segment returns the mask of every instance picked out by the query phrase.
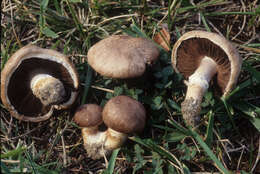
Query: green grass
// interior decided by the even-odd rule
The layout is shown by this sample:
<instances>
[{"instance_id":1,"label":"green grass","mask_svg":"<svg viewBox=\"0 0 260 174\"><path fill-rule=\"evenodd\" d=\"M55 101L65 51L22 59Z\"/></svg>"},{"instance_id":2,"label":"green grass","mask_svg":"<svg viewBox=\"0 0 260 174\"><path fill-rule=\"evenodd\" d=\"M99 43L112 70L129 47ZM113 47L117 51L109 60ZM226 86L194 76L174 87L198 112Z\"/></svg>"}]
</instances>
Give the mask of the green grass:
<instances>
[{"instance_id":1,"label":"green grass","mask_svg":"<svg viewBox=\"0 0 260 174\"><path fill-rule=\"evenodd\" d=\"M88 158L82 144L82 140L79 127L72 120L75 107L69 111L57 112L51 119L41 123L24 123L12 118L2 104L0 105L1 119L1 173L8 173L66 173L143 173L147 174L154 173L162 174L169 173L188 174L194 172L214 172L231 173L237 171L244 173L255 173L260 170L257 158L259 154L260 122L260 51L259 34L260 28L259 1L243 1L245 5L238 1L210 0L191 3L187 0L151 1L138 0L122 1L112 1L98 0L88 1L74 0L12 1L3 0L2 4L1 39L1 70L10 56L21 47L32 43L41 47L54 49L68 55L78 70L81 83L81 91L78 104L91 103L96 103L103 106L112 96L125 95L133 97L144 104L148 117L144 132L137 136L131 136L124 146L114 151L108 159L93 160ZM174 71L171 64L171 53L160 48L160 58L152 67L148 67L146 75L133 81L119 80L103 77L96 73L86 62L86 57L88 49L100 40L112 34L124 34L152 39L155 34L160 31L161 24L167 24L171 34L170 48L183 33L197 29L220 33L230 39L236 45L243 60L242 70L237 85L231 93L224 98L217 97L211 87L206 94L202 103L201 120L199 126L193 129L186 127L181 115L180 103L184 100L186 88L183 82L183 77ZM242 26L245 19L246 25Z\"/></svg>"}]
</instances>

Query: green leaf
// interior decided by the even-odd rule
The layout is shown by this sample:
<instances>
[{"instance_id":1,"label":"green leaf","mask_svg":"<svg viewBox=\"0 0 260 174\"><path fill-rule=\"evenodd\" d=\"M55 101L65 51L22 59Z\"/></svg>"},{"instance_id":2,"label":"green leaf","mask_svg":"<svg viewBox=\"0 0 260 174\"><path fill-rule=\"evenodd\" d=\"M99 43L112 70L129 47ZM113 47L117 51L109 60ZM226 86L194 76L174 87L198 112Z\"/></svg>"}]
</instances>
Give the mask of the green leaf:
<instances>
[{"instance_id":1,"label":"green leaf","mask_svg":"<svg viewBox=\"0 0 260 174\"><path fill-rule=\"evenodd\" d=\"M240 101L242 102L237 102L236 105L234 105L235 108L239 110L250 117L249 118L250 121L255 127L258 131L259 133L260 131L260 117L259 119L260 113L260 108L249 103L244 101Z\"/></svg>"},{"instance_id":2,"label":"green leaf","mask_svg":"<svg viewBox=\"0 0 260 174\"><path fill-rule=\"evenodd\" d=\"M104 174L113 174L114 173L114 169L117 155L118 155L118 153L120 150L120 148L117 148L119 149L115 149L112 153L109 161L108 167L104 172Z\"/></svg>"},{"instance_id":3,"label":"green leaf","mask_svg":"<svg viewBox=\"0 0 260 174\"><path fill-rule=\"evenodd\" d=\"M170 99L167 99L167 102L170 106L171 107L174 109L178 110L177 111L181 112L181 108L177 103Z\"/></svg>"},{"instance_id":4,"label":"green leaf","mask_svg":"<svg viewBox=\"0 0 260 174\"><path fill-rule=\"evenodd\" d=\"M47 26L43 27L41 31L45 36L50 37L54 39L54 38L58 38L60 36L53 31L47 27L45 27Z\"/></svg>"},{"instance_id":5,"label":"green leaf","mask_svg":"<svg viewBox=\"0 0 260 174\"><path fill-rule=\"evenodd\" d=\"M260 116L260 107L255 106L245 101L241 101L239 102L235 102L237 103L233 106L237 109L241 111L247 115L253 118L258 117L256 116Z\"/></svg>"},{"instance_id":6,"label":"green leaf","mask_svg":"<svg viewBox=\"0 0 260 174\"><path fill-rule=\"evenodd\" d=\"M165 136L165 140L167 140L167 142L178 142L182 140L187 136L181 132L177 130L172 131L174 132L168 134Z\"/></svg>"},{"instance_id":7,"label":"green leaf","mask_svg":"<svg viewBox=\"0 0 260 174\"><path fill-rule=\"evenodd\" d=\"M169 76L173 74L173 70L172 66L166 66L168 67L164 67L162 70L163 77L164 76Z\"/></svg>"},{"instance_id":8,"label":"green leaf","mask_svg":"<svg viewBox=\"0 0 260 174\"><path fill-rule=\"evenodd\" d=\"M162 97L160 96L155 97L153 100L153 104L152 102L151 106L153 110L157 110L161 109L163 105L162 101Z\"/></svg>"},{"instance_id":9,"label":"green leaf","mask_svg":"<svg viewBox=\"0 0 260 174\"><path fill-rule=\"evenodd\" d=\"M260 118L251 118L250 121L255 127L258 131L259 133L260 131Z\"/></svg>"},{"instance_id":10,"label":"green leaf","mask_svg":"<svg viewBox=\"0 0 260 174\"><path fill-rule=\"evenodd\" d=\"M49 1L50 0L42 0L40 6L41 11L44 12L46 11Z\"/></svg>"},{"instance_id":11,"label":"green leaf","mask_svg":"<svg viewBox=\"0 0 260 174\"><path fill-rule=\"evenodd\" d=\"M132 25L131 23L131 27L132 31L134 31L135 34L140 37L148 38L146 34L142 31L141 30L134 22Z\"/></svg>"},{"instance_id":12,"label":"green leaf","mask_svg":"<svg viewBox=\"0 0 260 174\"><path fill-rule=\"evenodd\" d=\"M255 69L247 63L244 63L245 68L247 71L251 73L252 77L254 77L259 83L260 81L260 72Z\"/></svg>"},{"instance_id":13,"label":"green leaf","mask_svg":"<svg viewBox=\"0 0 260 174\"><path fill-rule=\"evenodd\" d=\"M123 94L123 88L121 87L115 87L114 90L114 96L118 96L122 94Z\"/></svg>"}]
</instances>

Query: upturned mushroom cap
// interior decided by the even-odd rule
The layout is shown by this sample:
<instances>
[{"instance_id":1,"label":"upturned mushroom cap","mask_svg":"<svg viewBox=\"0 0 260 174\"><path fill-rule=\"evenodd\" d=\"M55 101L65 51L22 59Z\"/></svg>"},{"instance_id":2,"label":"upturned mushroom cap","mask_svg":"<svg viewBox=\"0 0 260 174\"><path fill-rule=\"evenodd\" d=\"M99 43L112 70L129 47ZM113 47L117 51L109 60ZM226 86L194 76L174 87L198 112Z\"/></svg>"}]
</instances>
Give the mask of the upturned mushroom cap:
<instances>
[{"instance_id":1,"label":"upturned mushroom cap","mask_svg":"<svg viewBox=\"0 0 260 174\"><path fill-rule=\"evenodd\" d=\"M208 32L204 31L195 30L190 32L185 33L175 44L172 51L172 63L175 70L180 73L183 74L186 79L191 75L192 75L199 65L202 58L207 56L213 59L217 64L217 72L213 80L215 83L215 87L225 96L228 94L236 83L238 77L241 69L242 60L234 46L227 40L223 37L215 33Z\"/></svg>"},{"instance_id":2,"label":"upturned mushroom cap","mask_svg":"<svg viewBox=\"0 0 260 174\"><path fill-rule=\"evenodd\" d=\"M66 56L56 51L48 49L43 49L33 45L29 45L20 49L14 54L10 57L1 73L1 99L6 108L10 111L11 115L18 119L25 121L39 122L48 119L52 115L53 109L65 109L71 106L74 102L76 98L78 93L79 83L77 71L73 65ZM45 106L39 99L34 96L30 87L30 82L36 74L47 74L53 77L58 79L62 82L66 92L65 100L61 103L58 104Z\"/></svg>"},{"instance_id":3,"label":"upturned mushroom cap","mask_svg":"<svg viewBox=\"0 0 260 174\"><path fill-rule=\"evenodd\" d=\"M91 127L100 125L103 121L102 120L102 108L99 106L95 104L87 104L80 106L75 113L74 118L73 118L76 123L81 127Z\"/></svg>"},{"instance_id":4,"label":"upturned mushroom cap","mask_svg":"<svg viewBox=\"0 0 260 174\"><path fill-rule=\"evenodd\" d=\"M124 78L131 78L135 77L140 76L145 72L146 64L150 64L156 60L159 54L159 50L153 42L147 39L143 38L137 38L129 36L119 35L114 35L100 41L94 45L90 48L87 55L89 64L93 69L99 73L104 76L123 79Z\"/></svg>"},{"instance_id":5,"label":"upturned mushroom cap","mask_svg":"<svg viewBox=\"0 0 260 174\"><path fill-rule=\"evenodd\" d=\"M127 96L118 96L109 100L104 107L103 112L103 120L106 125L110 128L116 131L127 134L140 132L144 129L146 116L145 110L142 104L135 100Z\"/></svg>"}]
</instances>

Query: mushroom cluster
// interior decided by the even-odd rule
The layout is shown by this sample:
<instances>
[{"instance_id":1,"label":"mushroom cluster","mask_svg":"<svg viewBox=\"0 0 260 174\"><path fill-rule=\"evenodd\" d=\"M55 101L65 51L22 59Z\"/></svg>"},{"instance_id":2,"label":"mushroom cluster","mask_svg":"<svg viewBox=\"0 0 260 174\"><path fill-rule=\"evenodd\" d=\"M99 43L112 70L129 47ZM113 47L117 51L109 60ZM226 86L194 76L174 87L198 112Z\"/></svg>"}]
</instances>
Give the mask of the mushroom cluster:
<instances>
[{"instance_id":1,"label":"mushroom cluster","mask_svg":"<svg viewBox=\"0 0 260 174\"><path fill-rule=\"evenodd\" d=\"M213 87L221 94L225 96L229 93L236 83L241 69L242 60L234 46L227 40L223 37L215 33L208 32L204 31L195 30L184 34L174 45L172 52L172 64L175 70L183 75L188 80L186 83L187 87L187 91L185 99L181 106L183 117L187 124L193 126L197 125L200 119L199 115L201 108L201 104L204 94L208 88L211 81Z\"/></svg>"},{"instance_id":2,"label":"mushroom cluster","mask_svg":"<svg viewBox=\"0 0 260 174\"><path fill-rule=\"evenodd\" d=\"M54 109L67 109L73 104L77 97L79 85L79 81L77 72L74 66L65 55L53 50L40 48L32 45L28 45L18 50L15 54L10 57L1 73L1 99L6 108L10 111L11 115L20 120L35 122L43 121L49 118L52 114Z\"/></svg>"},{"instance_id":3,"label":"mushroom cluster","mask_svg":"<svg viewBox=\"0 0 260 174\"><path fill-rule=\"evenodd\" d=\"M113 35L109 37L100 41L94 45L90 48L87 55L89 64L94 70L102 75L107 77L123 79L128 78L132 78L140 76L144 73L146 68L146 64L151 64L156 61L159 55L159 50L155 44L151 41L145 38L137 38L129 36L123 35Z\"/></svg>"},{"instance_id":4,"label":"mushroom cluster","mask_svg":"<svg viewBox=\"0 0 260 174\"><path fill-rule=\"evenodd\" d=\"M135 100L127 96L118 96L109 100L106 104L103 109L99 106L95 104L85 104L78 108L74 116L74 120L82 129L82 134L85 148L89 157L93 159L98 159L106 155L110 155L111 151L119 147L124 143L128 136L128 134L137 133L141 132L144 129L146 116L145 110L142 104ZM107 131L100 131L99 127L103 122L107 127Z\"/></svg>"}]
</instances>

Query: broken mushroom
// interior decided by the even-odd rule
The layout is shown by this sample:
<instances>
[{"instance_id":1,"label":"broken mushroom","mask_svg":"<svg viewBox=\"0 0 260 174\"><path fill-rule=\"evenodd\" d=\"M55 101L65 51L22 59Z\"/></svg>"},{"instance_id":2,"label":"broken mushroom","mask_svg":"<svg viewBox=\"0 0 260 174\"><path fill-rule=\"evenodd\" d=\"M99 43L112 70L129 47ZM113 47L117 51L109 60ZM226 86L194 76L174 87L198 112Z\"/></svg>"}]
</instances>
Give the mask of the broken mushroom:
<instances>
[{"instance_id":1,"label":"broken mushroom","mask_svg":"<svg viewBox=\"0 0 260 174\"><path fill-rule=\"evenodd\" d=\"M82 128L82 134L85 148L87 152L89 157L93 159L99 159L105 155L109 155L113 150L120 147L124 143L128 136L128 134L139 133L144 129L145 121L146 117L145 110L142 104L135 100L129 97L125 96L118 96L109 100L104 107L101 119L101 109L99 106L90 104L84 105L77 110L74 117L75 122L79 124ZM108 127L106 131L99 131L98 127L102 122L102 117L106 126Z\"/></svg>"},{"instance_id":2,"label":"broken mushroom","mask_svg":"<svg viewBox=\"0 0 260 174\"><path fill-rule=\"evenodd\" d=\"M6 108L10 111L11 115L20 120L26 121L37 122L46 120L51 116L54 109L65 109L71 106L77 97L79 84L78 79L78 75L75 68L66 56L56 51L48 49L43 49L33 45L29 45L20 49L10 57L1 73L1 99Z\"/></svg>"},{"instance_id":3,"label":"broken mushroom","mask_svg":"<svg viewBox=\"0 0 260 174\"><path fill-rule=\"evenodd\" d=\"M199 115L201 108L201 104L204 93L208 89L210 81L212 81L212 86L224 96L226 96L232 89L236 83L241 69L242 60L237 51L235 47L227 40L223 37L217 34L209 32L203 31L192 31L183 35L175 44L172 51L172 63L175 70L183 75L188 80L186 83L187 87L187 91L186 96L184 101L181 105L183 117L187 124L194 126L198 124L199 119Z\"/></svg>"},{"instance_id":4,"label":"broken mushroom","mask_svg":"<svg viewBox=\"0 0 260 174\"><path fill-rule=\"evenodd\" d=\"M137 38L129 36L121 35L114 35L100 41L91 47L88 52L87 56L89 65L96 71L102 75L107 77L124 79L125 78L132 78L140 76L143 74L146 68L146 64L150 64L157 60L159 54L159 50L155 44L151 41L145 38Z\"/></svg>"}]
</instances>

